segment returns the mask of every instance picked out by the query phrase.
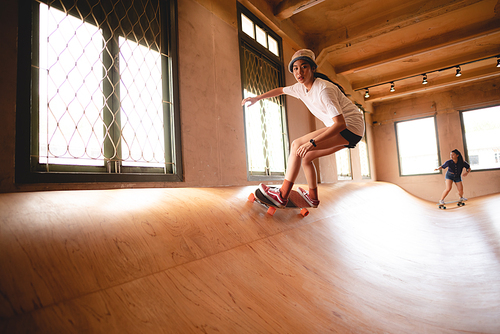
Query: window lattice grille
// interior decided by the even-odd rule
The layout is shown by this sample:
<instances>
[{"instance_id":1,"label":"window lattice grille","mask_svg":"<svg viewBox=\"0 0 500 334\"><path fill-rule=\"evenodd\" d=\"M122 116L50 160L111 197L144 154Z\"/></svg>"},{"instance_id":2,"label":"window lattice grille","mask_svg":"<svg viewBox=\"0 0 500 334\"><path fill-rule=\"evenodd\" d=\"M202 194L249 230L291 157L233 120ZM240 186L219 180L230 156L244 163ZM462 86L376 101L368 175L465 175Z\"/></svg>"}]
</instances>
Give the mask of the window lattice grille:
<instances>
[{"instance_id":1,"label":"window lattice grille","mask_svg":"<svg viewBox=\"0 0 500 334\"><path fill-rule=\"evenodd\" d=\"M247 139L247 156L250 174L261 175L268 175L275 174L284 175L285 171L285 152L284 139L285 133L281 97L276 97L269 99L261 100L258 104L246 109L245 116ZM278 68L256 54L251 50L244 47L243 51L244 57L244 90L245 97L259 95L280 86L279 78L281 73Z\"/></svg>"},{"instance_id":2,"label":"window lattice grille","mask_svg":"<svg viewBox=\"0 0 500 334\"><path fill-rule=\"evenodd\" d=\"M38 154L40 163L47 164L97 166L112 165L117 166L165 167L165 139L169 129L164 125L165 115L170 108L165 93L165 69L162 65L162 43L160 5L159 0L58 0L39 3L39 55L38 64L34 64L39 70L38 104L39 114Z\"/></svg>"}]
</instances>

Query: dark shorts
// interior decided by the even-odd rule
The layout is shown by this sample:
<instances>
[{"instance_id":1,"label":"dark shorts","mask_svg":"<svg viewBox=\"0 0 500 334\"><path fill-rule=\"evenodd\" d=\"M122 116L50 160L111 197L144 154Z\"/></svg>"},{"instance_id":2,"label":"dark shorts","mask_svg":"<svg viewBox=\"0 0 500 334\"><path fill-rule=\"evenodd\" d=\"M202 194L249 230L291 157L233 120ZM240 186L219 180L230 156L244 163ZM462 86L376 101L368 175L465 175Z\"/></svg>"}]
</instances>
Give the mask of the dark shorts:
<instances>
[{"instance_id":1,"label":"dark shorts","mask_svg":"<svg viewBox=\"0 0 500 334\"><path fill-rule=\"evenodd\" d=\"M456 183L461 182L462 182L462 180L461 175L455 175L455 174L448 171L447 172L445 176L445 179L447 179L451 180Z\"/></svg>"},{"instance_id":2,"label":"dark shorts","mask_svg":"<svg viewBox=\"0 0 500 334\"><path fill-rule=\"evenodd\" d=\"M363 138L360 136L355 134L349 130L347 129L346 129L341 132L340 133L342 137L346 139L349 143L348 145L345 145L345 147L350 148L355 148L356 144Z\"/></svg>"}]
</instances>

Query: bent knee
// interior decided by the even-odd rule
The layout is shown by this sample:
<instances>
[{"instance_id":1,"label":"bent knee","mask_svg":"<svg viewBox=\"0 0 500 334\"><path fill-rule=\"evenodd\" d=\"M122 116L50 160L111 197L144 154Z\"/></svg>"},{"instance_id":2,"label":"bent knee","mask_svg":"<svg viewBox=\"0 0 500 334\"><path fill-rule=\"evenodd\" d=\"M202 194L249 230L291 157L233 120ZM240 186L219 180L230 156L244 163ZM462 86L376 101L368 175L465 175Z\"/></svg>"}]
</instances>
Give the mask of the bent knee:
<instances>
[{"instance_id":1,"label":"bent knee","mask_svg":"<svg viewBox=\"0 0 500 334\"><path fill-rule=\"evenodd\" d=\"M295 139L297 140L293 140L291 144L291 148L292 152L296 152L301 145L299 141L299 140Z\"/></svg>"},{"instance_id":2,"label":"bent knee","mask_svg":"<svg viewBox=\"0 0 500 334\"><path fill-rule=\"evenodd\" d=\"M305 155L306 156L302 158L301 162L302 166L307 166L311 164L313 164L313 159L314 161L313 155L309 152Z\"/></svg>"}]
</instances>

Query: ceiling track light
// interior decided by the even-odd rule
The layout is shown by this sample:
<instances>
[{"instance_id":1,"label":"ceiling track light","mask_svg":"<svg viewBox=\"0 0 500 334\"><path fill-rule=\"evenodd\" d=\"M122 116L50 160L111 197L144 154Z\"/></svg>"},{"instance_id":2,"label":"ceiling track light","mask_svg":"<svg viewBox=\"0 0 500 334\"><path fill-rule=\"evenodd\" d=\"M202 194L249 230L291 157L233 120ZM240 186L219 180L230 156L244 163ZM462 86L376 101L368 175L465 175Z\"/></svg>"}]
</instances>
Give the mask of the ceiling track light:
<instances>
[{"instance_id":1,"label":"ceiling track light","mask_svg":"<svg viewBox=\"0 0 500 334\"><path fill-rule=\"evenodd\" d=\"M485 60L492 59L496 58L497 62L495 67L500 68L500 55L495 55L497 56L492 56L476 60L461 64L443 68L429 72L432 73L439 72L456 68L455 76L458 77L462 76L461 70L461 66L470 64ZM385 82L376 84L372 86L369 86L365 88L355 89L358 91L365 90L365 95L364 93L365 98L370 97L369 88L377 87L391 83L390 92L395 92L395 81L390 82ZM423 76L422 83L424 85L428 84L427 77L427 72L422 74L418 74L395 80L400 81L412 78L419 76ZM311 2L316 2L313 0L311 0ZM318 1L320 0L315 0Z\"/></svg>"}]
</instances>

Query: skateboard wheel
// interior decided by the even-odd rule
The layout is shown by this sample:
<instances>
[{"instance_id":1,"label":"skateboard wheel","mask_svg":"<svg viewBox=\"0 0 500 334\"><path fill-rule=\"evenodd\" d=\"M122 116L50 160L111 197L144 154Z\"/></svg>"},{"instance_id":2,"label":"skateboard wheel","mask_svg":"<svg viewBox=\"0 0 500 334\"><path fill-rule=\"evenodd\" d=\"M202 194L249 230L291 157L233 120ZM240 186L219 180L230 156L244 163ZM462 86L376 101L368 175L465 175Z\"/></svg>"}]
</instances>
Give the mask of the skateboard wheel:
<instances>
[{"instance_id":1,"label":"skateboard wheel","mask_svg":"<svg viewBox=\"0 0 500 334\"><path fill-rule=\"evenodd\" d=\"M277 209L274 207L269 207L267 211L268 214L272 216L273 216Z\"/></svg>"},{"instance_id":2,"label":"skateboard wheel","mask_svg":"<svg viewBox=\"0 0 500 334\"><path fill-rule=\"evenodd\" d=\"M304 217L308 216L309 215L309 211L307 209L303 208L302 210L301 208L300 214Z\"/></svg>"},{"instance_id":3,"label":"skateboard wheel","mask_svg":"<svg viewBox=\"0 0 500 334\"><path fill-rule=\"evenodd\" d=\"M249 201L253 203L255 201L255 197L254 193L251 193L248 197L248 201Z\"/></svg>"}]
</instances>

